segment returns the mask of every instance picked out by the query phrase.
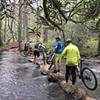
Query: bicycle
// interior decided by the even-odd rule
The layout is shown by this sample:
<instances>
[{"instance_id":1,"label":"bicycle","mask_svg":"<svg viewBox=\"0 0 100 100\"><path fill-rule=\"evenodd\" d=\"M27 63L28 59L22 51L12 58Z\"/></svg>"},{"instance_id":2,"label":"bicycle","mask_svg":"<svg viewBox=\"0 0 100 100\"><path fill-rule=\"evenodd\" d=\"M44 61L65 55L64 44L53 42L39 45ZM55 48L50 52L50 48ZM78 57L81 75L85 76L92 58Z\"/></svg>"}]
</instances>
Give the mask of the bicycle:
<instances>
[{"instance_id":1,"label":"bicycle","mask_svg":"<svg viewBox=\"0 0 100 100\"><path fill-rule=\"evenodd\" d=\"M94 90L97 88L97 79L95 74L91 69L87 67L83 67L83 62L82 64L83 60L84 59L80 59L80 63L76 70L76 73L79 78L80 79L81 79L86 88L93 91ZM52 55L53 57L50 58L52 58L49 63L50 63L49 70L51 69L54 64L54 60L53 62L54 59L53 59L54 55L54 52Z\"/></svg>"},{"instance_id":2,"label":"bicycle","mask_svg":"<svg viewBox=\"0 0 100 100\"><path fill-rule=\"evenodd\" d=\"M49 71L51 69L54 64L55 66L54 61L54 50L49 50L51 51L47 54L46 59L46 63L49 64L49 69L48 67Z\"/></svg>"},{"instance_id":3,"label":"bicycle","mask_svg":"<svg viewBox=\"0 0 100 100\"><path fill-rule=\"evenodd\" d=\"M86 88L90 90L95 90L97 87L97 80L96 76L93 71L89 68L87 67L83 67L83 63L82 65L83 59L81 59L80 62L80 64L78 68L80 68L80 70L77 69L79 73L78 75L79 79L81 79Z\"/></svg>"}]
</instances>

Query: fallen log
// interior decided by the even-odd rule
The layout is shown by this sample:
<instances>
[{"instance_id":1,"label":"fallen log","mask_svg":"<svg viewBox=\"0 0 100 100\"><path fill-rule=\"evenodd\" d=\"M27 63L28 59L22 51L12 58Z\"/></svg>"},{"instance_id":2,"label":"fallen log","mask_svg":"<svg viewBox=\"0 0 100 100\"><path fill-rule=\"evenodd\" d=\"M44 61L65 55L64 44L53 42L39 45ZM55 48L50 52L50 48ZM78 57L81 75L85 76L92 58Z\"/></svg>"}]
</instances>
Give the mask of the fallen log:
<instances>
[{"instance_id":1,"label":"fallen log","mask_svg":"<svg viewBox=\"0 0 100 100\"><path fill-rule=\"evenodd\" d=\"M74 100L97 100L89 96L86 90L82 88L80 88L80 87L76 85L72 85L70 80L67 84L65 80L65 75L64 74L60 72L56 73L52 73L54 72L48 70L49 65L44 65L46 66L42 67L41 72L42 72L48 75L48 81L53 82L58 82L58 83L62 89L63 89L66 94L71 95L71 96L73 99Z\"/></svg>"},{"instance_id":2,"label":"fallen log","mask_svg":"<svg viewBox=\"0 0 100 100\"><path fill-rule=\"evenodd\" d=\"M66 83L64 74L60 72L56 73L54 73L50 72L50 74L48 71L48 80L52 79L53 80L58 80L58 83L64 91L66 93L69 95L71 95L71 97L75 100L97 100L89 96L86 90L82 88L80 88L80 87L76 85L72 85L71 81L68 81L68 83Z\"/></svg>"}]
</instances>

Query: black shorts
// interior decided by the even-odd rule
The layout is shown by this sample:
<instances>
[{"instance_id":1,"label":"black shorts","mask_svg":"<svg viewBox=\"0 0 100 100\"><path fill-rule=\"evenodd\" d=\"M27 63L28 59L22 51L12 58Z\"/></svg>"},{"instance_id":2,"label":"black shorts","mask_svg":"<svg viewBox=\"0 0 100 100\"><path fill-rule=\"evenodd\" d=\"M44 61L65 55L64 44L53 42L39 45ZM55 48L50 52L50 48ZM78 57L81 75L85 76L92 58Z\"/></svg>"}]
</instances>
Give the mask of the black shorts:
<instances>
[{"instance_id":1,"label":"black shorts","mask_svg":"<svg viewBox=\"0 0 100 100\"><path fill-rule=\"evenodd\" d=\"M35 57L39 57L40 56L40 52L38 50L34 50L33 53L33 54Z\"/></svg>"}]
</instances>

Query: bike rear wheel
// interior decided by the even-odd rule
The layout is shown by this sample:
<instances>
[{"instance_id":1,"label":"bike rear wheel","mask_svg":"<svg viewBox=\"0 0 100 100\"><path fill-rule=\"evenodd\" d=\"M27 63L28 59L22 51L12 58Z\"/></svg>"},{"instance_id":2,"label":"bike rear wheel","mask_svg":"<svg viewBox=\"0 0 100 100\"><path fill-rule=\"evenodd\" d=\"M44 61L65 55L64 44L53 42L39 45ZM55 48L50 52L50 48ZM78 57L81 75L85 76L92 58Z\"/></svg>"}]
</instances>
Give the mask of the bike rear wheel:
<instances>
[{"instance_id":1,"label":"bike rear wheel","mask_svg":"<svg viewBox=\"0 0 100 100\"><path fill-rule=\"evenodd\" d=\"M81 70L81 75L82 81L86 87L87 88L90 90L95 90L97 87L97 80L96 76L92 70L86 67Z\"/></svg>"}]
</instances>

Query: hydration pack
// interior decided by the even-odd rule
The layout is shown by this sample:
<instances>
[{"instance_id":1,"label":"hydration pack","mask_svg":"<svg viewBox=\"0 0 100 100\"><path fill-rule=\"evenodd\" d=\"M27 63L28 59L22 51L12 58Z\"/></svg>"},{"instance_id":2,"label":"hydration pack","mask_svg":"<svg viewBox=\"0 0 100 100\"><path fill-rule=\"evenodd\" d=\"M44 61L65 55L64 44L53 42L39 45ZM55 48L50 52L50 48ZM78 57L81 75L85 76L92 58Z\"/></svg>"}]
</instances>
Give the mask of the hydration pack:
<instances>
[{"instance_id":1,"label":"hydration pack","mask_svg":"<svg viewBox=\"0 0 100 100\"><path fill-rule=\"evenodd\" d=\"M62 52L64 48L64 43L62 42L58 42L57 44L56 53L60 53L58 54L62 53Z\"/></svg>"}]
</instances>

